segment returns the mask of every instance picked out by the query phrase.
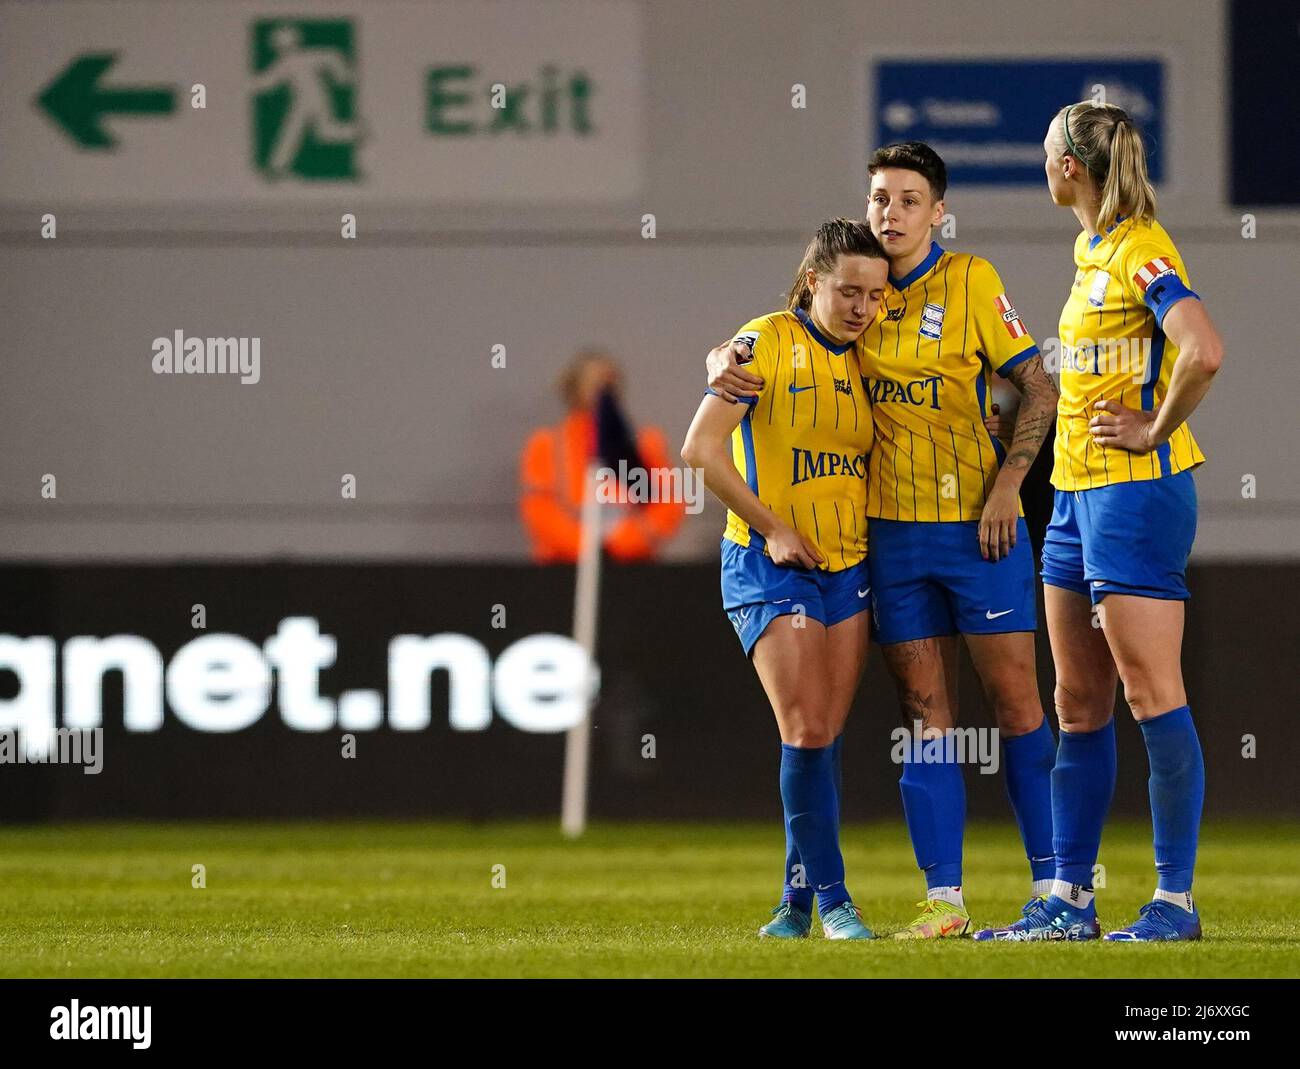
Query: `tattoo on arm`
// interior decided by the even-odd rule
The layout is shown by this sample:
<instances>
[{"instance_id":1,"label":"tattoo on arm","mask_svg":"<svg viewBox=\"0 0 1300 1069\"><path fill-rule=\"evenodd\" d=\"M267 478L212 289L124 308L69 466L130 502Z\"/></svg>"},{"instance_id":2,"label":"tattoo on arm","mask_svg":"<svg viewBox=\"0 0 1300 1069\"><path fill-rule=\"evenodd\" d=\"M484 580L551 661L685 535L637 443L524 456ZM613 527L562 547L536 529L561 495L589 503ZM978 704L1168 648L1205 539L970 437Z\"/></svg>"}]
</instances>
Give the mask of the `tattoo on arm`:
<instances>
[{"instance_id":1,"label":"tattoo on arm","mask_svg":"<svg viewBox=\"0 0 1300 1069\"><path fill-rule=\"evenodd\" d=\"M1041 355L1036 355L1011 370L1009 378L1021 395L1022 399L1015 427L1015 435L1004 466L1016 469L1027 469L1034 463L1043 442L1055 421L1059 392L1056 384L1043 368Z\"/></svg>"}]
</instances>

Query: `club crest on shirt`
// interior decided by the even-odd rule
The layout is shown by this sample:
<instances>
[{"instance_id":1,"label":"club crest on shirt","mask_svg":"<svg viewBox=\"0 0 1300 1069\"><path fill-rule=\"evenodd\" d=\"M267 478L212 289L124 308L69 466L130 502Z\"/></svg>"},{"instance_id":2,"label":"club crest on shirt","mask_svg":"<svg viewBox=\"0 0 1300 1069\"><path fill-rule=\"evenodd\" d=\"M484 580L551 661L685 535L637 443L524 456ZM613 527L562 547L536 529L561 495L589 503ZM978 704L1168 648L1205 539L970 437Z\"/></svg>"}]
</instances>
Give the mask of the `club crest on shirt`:
<instances>
[{"instance_id":1,"label":"club crest on shirt","mask_svg":"<svg viewBox=\"0 0 1300 1069\"><path fill-rule=\"evenodd\" d=\"M1098 270L1095 274L1087 302L1094 307L1101 308L1104 304L1105 295L1110 282L1110 276L1107 272Z\"/></svg>"},{"instance_id":2,"label":"club crest on shirt","mask_svg":"<svg viewBox=\"0 0 1300 1069\"><path fill-rule=\"evenodd\" d=\"M923 336L936 340L940 339L945 310L943 306L927 303L922 310L919 333Z\"/></svg>"}]
</instances>

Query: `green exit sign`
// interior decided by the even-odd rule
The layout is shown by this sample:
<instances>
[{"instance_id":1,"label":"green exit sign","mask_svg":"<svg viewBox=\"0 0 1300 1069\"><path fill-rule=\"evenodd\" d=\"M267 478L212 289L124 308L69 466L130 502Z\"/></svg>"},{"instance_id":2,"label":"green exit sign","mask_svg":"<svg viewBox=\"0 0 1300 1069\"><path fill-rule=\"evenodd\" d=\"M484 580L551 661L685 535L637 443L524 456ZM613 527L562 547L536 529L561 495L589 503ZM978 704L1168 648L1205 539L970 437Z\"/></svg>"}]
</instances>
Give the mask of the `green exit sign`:
<instances>
[{"instance_id":1,"label":"green exit sign","mask_svg":"<svg viewBox=\"0 0 1300 1069\"><path fill-rule=\"evenodd\" d=\"M566 132L585 136L594 132L589 108L594 86L583 71L565 71L555 65L545 65L530 79L513 81L481 75L477 67L470 65L444 65L428 69L425 80L425 130L439 136L497 135L506 133L551 135Z\"/></svg>"}]
</instances>

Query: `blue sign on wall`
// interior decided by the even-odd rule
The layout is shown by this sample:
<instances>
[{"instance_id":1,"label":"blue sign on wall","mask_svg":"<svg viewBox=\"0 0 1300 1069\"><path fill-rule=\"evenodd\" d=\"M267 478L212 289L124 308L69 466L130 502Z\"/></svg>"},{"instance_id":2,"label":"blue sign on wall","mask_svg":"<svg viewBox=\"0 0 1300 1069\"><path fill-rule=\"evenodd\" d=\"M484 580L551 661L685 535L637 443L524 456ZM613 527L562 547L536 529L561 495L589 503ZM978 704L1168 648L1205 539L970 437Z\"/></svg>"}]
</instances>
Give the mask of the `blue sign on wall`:
<instances>
[{"instance_id":1,"label":"blue sign on wall","mask_svg":"<svg viewBox=\"0 0 1300 1069\"><path fill-rule=\"evenodd\" d=\"M1104 86L1104 101L1122 106L1142 131L1147 144L1151 177L1157 184L1164 176L1164 63L1157 59L1119 60L1101 58L1040 61L1005 60L877 60L875 85L874 146L915 139L927 142L945 159L951 184L1019 186L1044 184L1042 141L1049 122L1061 106L1094 98L1098 86Z\"/></svg>"}]
</instances>

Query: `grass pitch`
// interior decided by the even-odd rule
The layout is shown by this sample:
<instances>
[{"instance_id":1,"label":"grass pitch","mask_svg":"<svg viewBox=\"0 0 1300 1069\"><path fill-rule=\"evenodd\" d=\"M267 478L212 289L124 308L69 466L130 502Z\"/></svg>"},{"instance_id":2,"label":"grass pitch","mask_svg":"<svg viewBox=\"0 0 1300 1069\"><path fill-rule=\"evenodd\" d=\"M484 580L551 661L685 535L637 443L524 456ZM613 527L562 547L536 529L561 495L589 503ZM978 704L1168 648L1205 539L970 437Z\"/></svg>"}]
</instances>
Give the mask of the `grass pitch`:
<instances>
[{"instance_id":1,"label":"grass pitch","mask_svg":"<svg viewBox=\"0 0 1300 1069\"><path fill-rule=\"evenodd\" d=\"M1300 927L1294 905L1300 886L1300 825L1254 822L1209 824L1204 828L1195 889L1207 937L1200 943L1168 946L1103 944L989 945L968 941L830 943L819 934L798 943L761 942L754 933L778 898L783 846L779 825L600 825L579 842L564 841L554 824L115 824L0 828L0 976L13 977L1300 977ZM884 936L909 922L924 891L901 823L848 826L844 834L849 886L868 924ZM976 924L1005 923L1015 917L1027 896L1028 872L1013 826L976 825L967 830L966 897ZM1103 930L1129 923L1154 887L1149 824L1109 825L1101 852L1107 879L1098 901ZM195 865L202 865L206 888L193 887Z\"/></svg>"}]
</instances>

